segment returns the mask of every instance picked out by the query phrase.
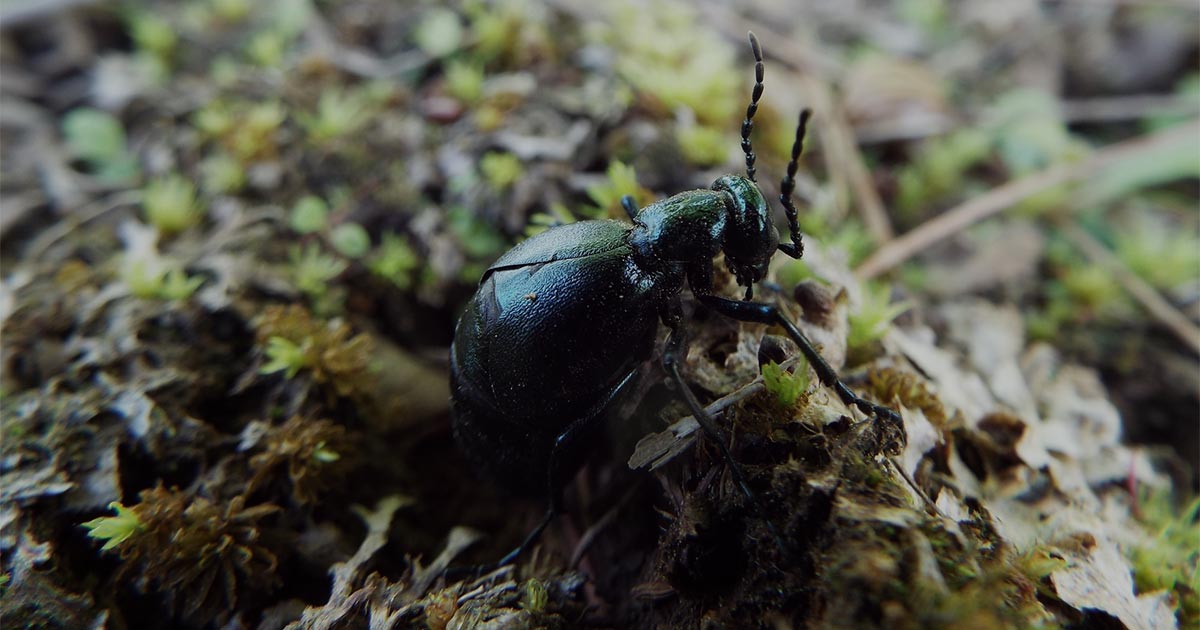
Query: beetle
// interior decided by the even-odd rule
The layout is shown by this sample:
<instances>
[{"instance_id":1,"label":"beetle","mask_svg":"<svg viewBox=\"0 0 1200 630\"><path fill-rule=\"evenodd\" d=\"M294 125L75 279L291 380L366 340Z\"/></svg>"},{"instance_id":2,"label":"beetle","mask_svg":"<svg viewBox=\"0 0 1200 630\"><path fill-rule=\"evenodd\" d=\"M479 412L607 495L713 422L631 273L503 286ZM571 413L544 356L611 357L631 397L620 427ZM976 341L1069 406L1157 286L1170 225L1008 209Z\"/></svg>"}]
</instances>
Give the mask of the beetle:
<instances>
[{"instance_id":1,"label":"beetle","mask_svg":"<svg viewBox=\"0 0 1200 630\"><path fill-rule=\"evenodd\" d=\"M547 513L521 544L497 564L508 564L531 545L560 510L561 488L578 467L603 419L653 354L661 322L670 331L662 353L662 364L704 432L717 444L737 485L753 506L760 507L720 432L684 379L681 370L688 343L682 316L681 293L685 283L699 304L735 320L780 325L801 350L824 385L833 389L843 402L879 419L898 422L897 412L859 397L844 383L801 332L774 305L752 301L754 284L764 278L776 251L798 260L804 252L793 197L795 175L811 110L802 110L780 194L791 238L782 244L767 202L757 184L751 131L763 89L764 63L760 45L752 32L749 38L755 62L755 82L740 132L746 175L723 175L708 189L683 192L639 209L628 195L621 201L630 221L592 220L553 227L515 246L486 269L455 330L451 353L452 416L455 438L470 460L486 475L523 494L540 494L548 501ZM747 288L740 302L713 293L714 257L720 252L738 284ZM783 542L768 519L767 525L781 546Z\"/></svg>"}]
</instances>

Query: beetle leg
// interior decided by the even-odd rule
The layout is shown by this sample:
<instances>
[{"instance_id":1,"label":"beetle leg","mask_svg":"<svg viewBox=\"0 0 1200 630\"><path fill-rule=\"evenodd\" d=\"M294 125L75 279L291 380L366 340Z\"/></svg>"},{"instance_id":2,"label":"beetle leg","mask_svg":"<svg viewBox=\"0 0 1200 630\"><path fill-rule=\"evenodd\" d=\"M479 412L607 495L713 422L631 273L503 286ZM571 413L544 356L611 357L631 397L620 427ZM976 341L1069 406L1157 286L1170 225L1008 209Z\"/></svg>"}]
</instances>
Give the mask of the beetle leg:
<instances>
[{"instance_id":1,"label":"beetle leg","mask_svg":"<svg viewBox=\"0 0 1200 630\"><path fill-rule=\"evenodd\" d=\"M677 301L669 307L668 313L663 318L670 331L663 357L664 368L672 377L678 390L692 412L694 418L711 440L717 444L735 481L743 495L762 517L765 524L781 550L786 552L787 548L781 535L767 516L762 504L750 488L740 467L730 451L725 439L710 416L706 413L683 377L680 368L687 351L687 335L681 323L680 308Z\"/></svg>"},{"instance_id":2,"label":"beetle leg","mask_svg":"<svg viewBox=\"0 0 1200 630\"><path fill-rule=\"evenodd\" d=\"M562 494L561 489L567 480L562 478L565 467L572 464L563 460L563 454L571 450L571 445L580 439L586 439L611 404L634 379L638 372L633 369L615 386L611 392L595 405L581 418L573 422L561 433L555 439L550 452L547 468L547 510L538 524L530 531L519 545L496 563L495 568L501 567L514 561L534 544L548 525L562 510Z\"/></svg>"},{"instance_id":3,"label":"beetle leg","mask_svg":"<svg viewBox=\"0 0 1200 630\"><path fill-rule=\"evenodd\" d=\"M631 195L626 195L621 198L621 203L622 207L625 211L630 219L630 220L634 220L639 210L634 199Z\"/></svg>"},{"instance_id":4,"label":"beetle leg","mask_svg":"<svg viewBox=\"0 0 1200 630\"><path fill-rule=\"evenodd\" d=\"M741 321L781 325L797 345L816 372L822 384L833 389L846 405L856 407L865 413L890 422L899 423L901 419L897 412L887 407L869 402L856 394L841 381L835 370L829 366L800 330L779 312L775 306L769 304L731 300L712 295L698 294L697 298L701 303L726 316Z\"/></svg>"}]
</instances>

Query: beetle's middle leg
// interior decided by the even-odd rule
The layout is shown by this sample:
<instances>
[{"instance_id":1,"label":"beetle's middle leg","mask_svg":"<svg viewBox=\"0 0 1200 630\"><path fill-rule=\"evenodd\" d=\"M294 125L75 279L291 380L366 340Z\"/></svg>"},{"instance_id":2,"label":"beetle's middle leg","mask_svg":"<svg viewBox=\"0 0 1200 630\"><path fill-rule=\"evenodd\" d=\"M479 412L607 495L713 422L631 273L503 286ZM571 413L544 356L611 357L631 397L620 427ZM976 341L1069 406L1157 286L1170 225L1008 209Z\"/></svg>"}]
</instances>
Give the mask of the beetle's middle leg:
<instances>
[{"instance_id":1,"label":"beetle's middle leg","mask_svg":"<svg viewBox=\"0 0 1200 630\"><path fill-rule=\"evenodd\" d=\"M673 379L677 388L703 431L716 443L740 490L749 502L762 517L765 524L781 550L787 550L782 537L771 521L767 517L762 505L747 483L741 467L734 458L723 435L697 399L682 375L680 366L685 359L688 345L686 331L682 325L681 307L676 299L667 308L662 318L670 332L663 354L663 366Z\"/></svg>"}]
</instances>

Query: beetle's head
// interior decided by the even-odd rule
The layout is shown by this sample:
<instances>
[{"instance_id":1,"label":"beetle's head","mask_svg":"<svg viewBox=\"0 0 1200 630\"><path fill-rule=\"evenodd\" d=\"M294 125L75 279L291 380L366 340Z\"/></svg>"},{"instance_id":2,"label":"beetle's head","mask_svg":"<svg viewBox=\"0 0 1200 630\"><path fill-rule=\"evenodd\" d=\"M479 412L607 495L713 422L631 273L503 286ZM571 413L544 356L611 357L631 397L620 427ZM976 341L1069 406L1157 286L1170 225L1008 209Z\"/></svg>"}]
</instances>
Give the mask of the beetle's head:
<instances>
[{"instance_id":1,"label":"beetle's head","mask_svg":"<svg viewBox=\"0 0 1200 630\"><path fill-rule=\"evenodd\" d=\"M750 287L765 277L772 257L776 251L779 243L779 234L772 222L768 205L757 185L746 176L738 175L729 175L716 180L711 189L722 193L728 214L724 234L723 248L726 264L735 277L739 285Z\"/></svg>"}]
</instances>

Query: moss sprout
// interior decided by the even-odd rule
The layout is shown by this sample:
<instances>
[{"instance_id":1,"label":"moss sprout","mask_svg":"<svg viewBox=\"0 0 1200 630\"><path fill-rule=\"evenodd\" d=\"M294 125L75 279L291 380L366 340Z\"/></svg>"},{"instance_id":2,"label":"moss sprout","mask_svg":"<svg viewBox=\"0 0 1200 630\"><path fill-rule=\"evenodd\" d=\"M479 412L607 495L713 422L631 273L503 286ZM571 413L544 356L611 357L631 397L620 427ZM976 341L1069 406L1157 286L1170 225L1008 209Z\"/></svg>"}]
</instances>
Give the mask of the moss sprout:
<instances>
[{"instance_id":1,"label":"moss sprout","mask_svg":"<svg viewBox=\"0 0 1200 630\"><path fill-rule=\"evenodd\" d=\"M362 91L327 88L320 95L315 113L297 112L297 121L306 132L309 140L317 145L322 145L354 135L360 131L370 120L373 114L373 108L369 98Z\"/></svg>"},{"instance_id":2,"label":"moss sprout","mask_svg":"<svg viewBox=\"0 0 1200 630\"><path fill-rule=\"evenodd\" d=\"M150 54L164 62L168 61L174 53L178 40L175 28L166 20L160 16L148 10L132 12L128 17L128 24L130 37L139 49Z\"/></svg>"},{"instance_id":3,"label":"moss sprout","mask_svg":"<svg viewBox=\"0 0 1200 630\"><path fill-rule=\"evenodd\" d=\"M297 288L311 298L317 300L327 295L329 290L329 282L345 271L348 265L345 261L333 256L324 253L320 245L316 243L310 243L305 246L295 246L290 249L290 258L292 266L292 277Z\"/></svg>"},{"instance_id":4,"label":"moss sprout","mask_svg":"<svg viewBox=\"0 0 1200 630\"><path fill-rule=\"evenodd\" d=\"M603 182L588 187L587 194L597 206L588 211L589 218L614 217L625 217L621 204L621 199L627 195L632 196L640 208L653 200L653 195L646 189L638 184L634 168L620 161L613 160L606 171L607 179Z\"/></svg>"},{"instance_id":5,"label":"moss sprout","mask_svg":"<svg viewBox=\"0 0 1200 630\"><path fill-rule=\"evenodd\" d=\"M330 233L330 242L339 253L349 258L358 259L366 255L371 247L370 237L366 230L359 223L347 222L336 226Z\"/></svg>"},{"instance_id":6,"label":"moss sprout","mask_svg":"<svg viewBox=\"0 0 1200 630\"><path fill-rule=\"evenodd\" d=\"M412 273L420 264L420 259L407 240L401 235L389 232L383 235L381 243L367 260L367 266L374 274L389 281L400 289L408 289L412 284L413 280Z\"/></svg>"},{"instance_id":7,"label":"moss sprout","mask_svg":"<svg viewBox=\"0 0 1200 630\"><path fill-rule=\"evenodd\" d=\"M557 202L552 204L548 211L536 213L531 216L524 231L525 237L531 237L544 231L552 227L573 223L576 219L562 203Z\"/></svg>"},{"instance_id":8,"label":"moss sprout","mask_svg":"<svg viewBox=\"0 0 1200 630\"><path fill-rule=\"evenodd\" d=\"M442 57L454 52L461 47L464 36L464 29L457 12L447 8L435 7L425 12L414 33L415 42L420 49L431 57Z\"/></svg>"},{"instance_id":9,"label":"moss sprout","mask_svg":"<svg viewBox=\"0 0 1200 630\"><path fill-rule=\"evenodd\" d=\"M527 0L499 0L489 3L477 1L469 2L465 8L469 22L469 29L472 36L472 52L475 57L488 64L518 67L525 67L537 57L547 55L553 51L553 40L546 26L548 20L547 9L543 4Z\"/></svg>"},{"instance_id":10,"label":"moss sprout","mask_svg":"<svg viewBox=\"0 0 1200 630\"><path fill-rule=\"evenodd\" d=\"M212 9L214 13L219 19L228 24L233 24L243 21L249 14L253 4L248 0L210 0Z\"/></svg>"},{"instance_id":11,"label":"moss sprout","mask_svg":"<svg viewBox=\"0 0 1200 630\"><path fill-rule=\"evenodd\" d=\"M1181 510L1177 510L1171 500L1170 492L1158 491L1150 494L1142 504L1145 522L1153 535L1148 542L1130 549L1135 581L1140 594L1164 590L1171 592L1177 604L1176 613L1182 627L1200 627L1200 497L1193 497Z\"/></svg>"},{"instance_id":12,"label":"moss sprout","mask_svg":"<svg viewBox=\"0 0 1200 630\"><path fill-rule=\"evenodd\" d=\"M240 191L246 185L246 172L243 166L235 159L227 154L219 152L204 159L200 165L202 190L210 194L232 194Z\"/></svg>"},{"instance_id":13,"label":"moss sprout","mask_svg":"<svg viewBox=\"0 0 1200 630\"><path fill-rule=\"evenodd\" d=\"M129 507L114 503L115 516L99 518L84 524L91 537L106 541L102 549L118 553L123 563L116 577L131 582L141 590L161 592L177 614L202 623L223 618L234 609L240 592L271 589L279 583L277 555L259 522L279 511L278 506L266 504L247 507L243 498L238 497L224 504L177 489L167 489L161 485L140 492L140 503Z\"/></svg>"},{"instance_id":14,"label":"moss sprout","mask_svg":"<svg viewBox=\"0 0 1200 630\"><path fill-rule=\"evenodd\" d=\"M307 309L298 305L268 307L257 325L258 342L265 345L268 362L259 371L272 373L286 370L292 378L302 370L306 370L317 383L329 384L338 395L346 396L357 392L370 368L372 345L371 338L365 334L352 335L349 325L339 322L324 323L313 318Z\"/></svg>"},{"instance_id":15,"label":"moss sprout","mask_svg":"<svg viewBox=\"0 0 1200 630\"><path fill-rule=\"evenodd\" d=\"M158 299L170 301L184 300L190 297L205 281L201 276L189 276L183 269L169 268L146 261L127 261L122 270L121 279L135 297L146 299Z\"/></svg>"},{"instance_id":16,"label":"moss sprout","mask_svg":"<svg viewBox=\"0 0 1200 630\"><path fill-rule=\"evenodd\" d=\"M520 602L520 606L524 609L534 613L544 612L549 600L549 594L544 584L540 581L531 577L524 583L524 588Z\"/></svg>"},{"instance_id":17,"label":"moss sprout","mask_svg":"<svg viewBox=\"0 0 1200 630\"><path fill-rule=\"evenodd\" d=\"M990 156L993 148L993 140L989 134L977 128L966 128L951 133L946 136L925 142L911 164L902 168L897 175L897 204L902 212L913 213L927 209L950 195L962 190L967 172Z\"/></svg>"},{"instance_id":18,"label":"moss sprout","mask_svg":"<svg viewBox=\"0 0 1200 630\"><path fill-rule=\"evenodd\" d=\"M301 234L307 234L321 231L327 226L329 210L328 205L322 198L312 195L308 195L301 198L292 209L290 216L290 225L292 229Z\"/></svg>"},{"instance_id":19,"label":"moss sprout","mask_svg":"<svg viewBox=\"0 0 1200 630\"><path fill-rule=\"evenodd\" d=\"M267 29L258 32L249 41L245 50L247 56L252 63L265 67L278 67L281 63L290 40L285 34L273 29Z\"/></svg>"},{"instance_id":20,"label":"moss sprout","mask_svg":"<svg viewBox=\"0 0 1200 630\"><path fill-rule=\"evenodd\" d=\"M890 303L890 287L882 284L866 284L863 288L863 299L860 309L849 316L849 325L848 348L852 351L862 351L883 337L891 323L897 316L909 308L908 304L904 302L894 304Z\"/></svg>"},{"instance_id":21,"label":"moss sprout","mask_svg":"<svg viewBox=\"0 0 1200 630\"><path fill-rule=\"evenodd\" d=\"M773 360L761 366L763 382L768 392L774 395L780 406L784 408L792 408L809 388L810 382L807 362L799 362L791 373Z\"/></svg>"},{"instance_id":22,"label":"moss sprout","mask_svg":"<svg viewBox=\"0 0 1200 630\"><path fill-rule=\"evenodd\" d=\"M145 525L134 511L118 502L111 502L108 507L117 513L113 516L101 517L86 522L81 525L88 530L88 536L97 540L104 541L101 551L108 551L119 546L131 537L145 529Z\"/></svg>"},{"instance_id":23,"label":"moss sprout","mask_svg":"<svg viewBox=\"0 0 1200 630\"><path fill-rule=\"evenodd\" d=\"M231 102L216 100L197 111L193 117L193 123L203 135L217 141L231 154L243 163L247 163L274 156L277 151L276 134L287 116L287 109L278 101L247 102L243 101Z\"/></svg>"},{"instance_id":24,"label":"moss sprout","mask_svg":"<svg viewBox=\"0 0 1200 630\"><path fill-rule=\"evenodd\" d=\"M693 124L679 127L676 132L676 139L685 158L689 163L699 166L713 166L725 163L729 155L730 140L727 134L721 130L710 127Z\"/></svg>"},{"instance_id":25,"label":"moss sprout","mask_svg":"<svg viewBox=\"0 0 1200 630\"><path fill-rule=\"evenodd\" d=\"M511 188L524 175L524 168L519 158L513 154L498 152L488 152L480 159L479 168L484 178L492 188L501 191Z\"/></svg>"},{"instance_id":26,"label":"moss sprout","mask_svg":"<svg viewBox=\"0 0 1200 630\"><path fill-rule=\"evenodd\" d=\"M142 204L147 221L156 227L165 234L175 234L198 224L205 214L196 197L196 187L189 181L176 173L150 181L143 189Z\"/></svg>"},{"instance_id":27,"label":"moss sprout","mask_svg":"<svg viewBox=\"0 0 1200 630\"><path fill-rule=\"evenodd\" d=\"M482 98L484 78L484 69L482 65L471 61L461 60L453 60L447 64L445 72L446 88L450 95L468 105L477 103Z\"/></svg>"},{"instance_id":28,"label":"moss sprout","mask_svg":"<svg viewBox=\"0 0 1200 630\"><path fill-rule=\"evenodd\" d=\"M1195 228L1172 229L1163 221L1158 221L1140 214L1131 229L1117 231L1115 235L1115 250L1119 259L1140 277L1159 289L1168 290L1173 289L1197 277L1200 272L1200 248L1196 247L1197 233Z\"/></svg>"},{"instance_id":29,"label":"moss sprout","mask_svg":"<svg viewBox=\"0 0 1200 630\"><path fill-rule=\"evenodd\" d=\"M83 160L102 182L113 184L129 183L138 177L139 169L137 158L128 151L125 132L121 122L109 113L91 108L80 108L71 111L63 118L62 129L67 146L75 156Z\"/></svg>"},{"instance_id":30,"label":"moss sprout","mask_svg":"<svg viewBox=\"0 0 1200 630\"><path fill-rule=\"evenodd\" d=\"M354 449L344 427L326 419L312 419L294 416L283 424L269 429L260 443L261 450L249 460L255 474L250 486L257 487L271 476L286 472L292 495L299 504L309 504L344 480L352 462Z\"/></svg>"},{"instance_id":31,"label":"moss sprout","mask_svg":"<svg viewBox=\"0 0 1200 630\"><path fill-rule=\"evenodd\" d=\"M644 5L631 2L613 4L613 27L606 38L618 53L617 69L621 76L642 93L649 96L669 113L682 106L690 109L701 123L723 129L742 107L744 74L737 71L733 47L697 19L696 10L683 2L663 2ZM696 46L697 41L707 42L705 46Z\"/></svg>"},{"instance_id":32,"label":"moss sprout","mask_svg":"<svg viewBox=\"0 0 1200 630\"><path fill-rule=\"evenodd\" d=\"M295 377L301 369L309 367L311 345L308 340L298 343L284 337L272 336L267 339L264 354L267 360L260 368L260 374L270 374L283 371L288 379Z\"/></svg>"}]
</instances>

